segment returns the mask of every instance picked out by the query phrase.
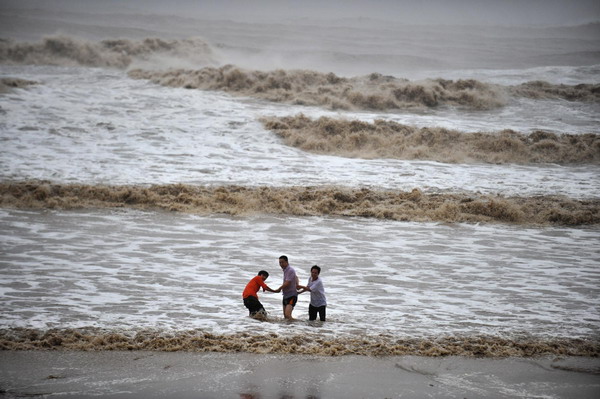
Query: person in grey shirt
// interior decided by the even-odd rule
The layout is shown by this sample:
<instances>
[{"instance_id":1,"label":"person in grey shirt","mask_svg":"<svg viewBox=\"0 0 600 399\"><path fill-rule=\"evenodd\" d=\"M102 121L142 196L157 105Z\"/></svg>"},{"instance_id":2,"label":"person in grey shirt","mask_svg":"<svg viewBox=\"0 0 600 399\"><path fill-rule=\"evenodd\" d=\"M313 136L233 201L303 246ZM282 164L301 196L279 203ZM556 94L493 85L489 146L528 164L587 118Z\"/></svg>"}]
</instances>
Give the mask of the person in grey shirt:
<instances>
[{"instance_id":1,"label":"person in grey shirt","mask_svg":"<svg viewBox=\"0 0 600 399\"><path fill-rule=\"evenodd\" d=\"M326 321L326 307L327 303L322 279L320 277L321 268L315 264L311 269L311 275L306 286L298 286L299 289L298 294L307 291L311 293L311 297L309 307L309 320L316 320L317 312L321 321Z\"/></svg>"},{"instance_id":2,"label":"person in grey shirt","mask_svg":"<svg viewBox=\"0 0 600 399\"><path fill-rule=\"evenodd\" d=\"M279 288L282 292L283 296L283 309L284 319L293 320L292 316L292 312L297 302L298 296L298 279L294 268L289 265L287 256L283 255L279 257L279 264L284 273L282 286Z\"/></svg>"}]
</instances>

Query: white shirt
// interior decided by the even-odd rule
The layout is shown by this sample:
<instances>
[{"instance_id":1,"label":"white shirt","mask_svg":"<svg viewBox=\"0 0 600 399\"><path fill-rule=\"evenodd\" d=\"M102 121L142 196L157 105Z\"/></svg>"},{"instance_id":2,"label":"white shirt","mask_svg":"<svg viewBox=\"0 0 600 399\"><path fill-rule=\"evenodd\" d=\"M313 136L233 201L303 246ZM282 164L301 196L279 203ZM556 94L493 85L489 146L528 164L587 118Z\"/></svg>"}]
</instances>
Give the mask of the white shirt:
<instances>
[{"instance_id":1,"label":"white shirt","mask_svg":"<svg viewBox=\"0 0 600 399\"><path fill-rule=\"evenodd\" d=\"M310 288L311 296L310 304L315 307L319 307L327 305L324 287L321 278L319 278L313 282L312 277L309 277L307 287Z\"/></svg>"}]
</instances>

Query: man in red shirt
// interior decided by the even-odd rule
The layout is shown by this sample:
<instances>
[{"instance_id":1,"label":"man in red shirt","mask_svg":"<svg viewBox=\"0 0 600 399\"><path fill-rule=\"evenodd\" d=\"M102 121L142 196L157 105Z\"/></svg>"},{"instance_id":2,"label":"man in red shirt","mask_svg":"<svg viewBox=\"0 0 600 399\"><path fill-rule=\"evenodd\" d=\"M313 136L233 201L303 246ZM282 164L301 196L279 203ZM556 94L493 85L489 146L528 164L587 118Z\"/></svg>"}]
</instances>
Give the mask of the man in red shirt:
<instances>
[{"instance_id":1,"label":"man in red shirt","mask_svg":"<svg viewBox=\"0 0 600 399\"><path fill-rule=\"evenodd\" d=\"M257 294L260 288L263 288L263 292L266 291L277 293L282 289L274 290L267 286L265 282L269 275L270 274L262 269L256 276L249 281L244 290L242 295L244 304L249 310L250 317L255 317L260 314L266 317L266 312L263 306L260 302Z\"/></svg>"}]
</instances>

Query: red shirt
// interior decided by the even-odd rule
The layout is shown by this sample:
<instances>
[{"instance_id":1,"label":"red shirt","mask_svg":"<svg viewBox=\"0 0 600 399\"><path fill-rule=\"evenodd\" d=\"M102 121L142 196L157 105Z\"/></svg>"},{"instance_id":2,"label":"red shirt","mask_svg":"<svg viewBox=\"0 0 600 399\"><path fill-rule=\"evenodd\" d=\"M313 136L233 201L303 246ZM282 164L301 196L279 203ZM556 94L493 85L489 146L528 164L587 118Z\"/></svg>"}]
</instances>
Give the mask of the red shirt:
<instances>
[{"instance_id":1,"label":"red shirt","mask_svg":"<svg viewBox=\"0 0 600 399\"><path fill-rule=\"evenodd\" d=\"M263 290L264 291L267 287L267 286L264 281L262 277L263 276L258 275L251 279L250 281L246 286L242 294L243 298L247 298L249 296L253 296L257 298L258 300L258 296L257 293L262 286Z\"/></svg>"}]
</instances>

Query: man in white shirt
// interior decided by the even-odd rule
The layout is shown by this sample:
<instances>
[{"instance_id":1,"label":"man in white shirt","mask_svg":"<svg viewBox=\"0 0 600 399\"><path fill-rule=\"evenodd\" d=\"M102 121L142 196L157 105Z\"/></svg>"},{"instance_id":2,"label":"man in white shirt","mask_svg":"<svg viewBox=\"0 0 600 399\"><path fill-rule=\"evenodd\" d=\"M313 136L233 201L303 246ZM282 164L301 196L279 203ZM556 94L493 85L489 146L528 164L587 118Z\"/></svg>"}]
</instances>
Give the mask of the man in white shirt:
<instances>
[{"instance_id":1,"label":"man in white shirt","mask_svg":"<svg viewBox=\"0 0 600 399\"><path fill-rule=\"evenodd\" d=\"M323 283L321 278L319 278L321 270L320 266L314 265L311 269L311 275L306 286L298 286L299 289L298 294L307 291L311 292L311 297L309 307L309 320L316 320L317 312L321 321L326 321L326 298Z\"/></svg>"}]
</instances>

